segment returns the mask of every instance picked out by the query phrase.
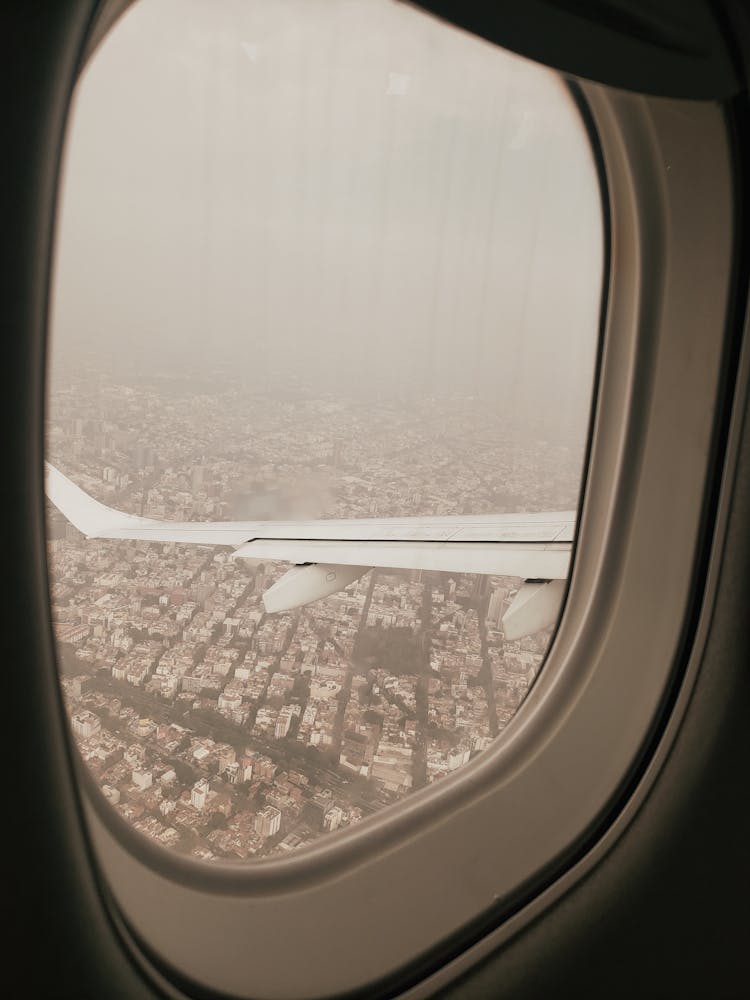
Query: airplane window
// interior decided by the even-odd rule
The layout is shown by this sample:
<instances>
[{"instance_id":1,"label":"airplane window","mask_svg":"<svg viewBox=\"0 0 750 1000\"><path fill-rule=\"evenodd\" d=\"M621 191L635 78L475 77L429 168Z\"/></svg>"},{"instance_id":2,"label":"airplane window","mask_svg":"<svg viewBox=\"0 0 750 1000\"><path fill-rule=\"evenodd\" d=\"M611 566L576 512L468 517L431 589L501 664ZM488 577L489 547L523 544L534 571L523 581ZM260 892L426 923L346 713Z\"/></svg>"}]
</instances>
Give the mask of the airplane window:
<instances>
[{"instance_id":1,"label":"airplane window","mask_svg":"<svg viewBox=\"0 0 750 1000\"><path fill-rule=\"evenodd\" d=\"M604 269L601 197L589 135L570 91L558 75L402 5L382 0L141 0L115 25L79 80L69 127L58 224L47 401L50 590L62 685L76 746L107 801L142 834L195 859L249 861L288 852L357 823L472 762L510 723L544 660L564 595L588 428Z\"/></svg>"}]
</instances>

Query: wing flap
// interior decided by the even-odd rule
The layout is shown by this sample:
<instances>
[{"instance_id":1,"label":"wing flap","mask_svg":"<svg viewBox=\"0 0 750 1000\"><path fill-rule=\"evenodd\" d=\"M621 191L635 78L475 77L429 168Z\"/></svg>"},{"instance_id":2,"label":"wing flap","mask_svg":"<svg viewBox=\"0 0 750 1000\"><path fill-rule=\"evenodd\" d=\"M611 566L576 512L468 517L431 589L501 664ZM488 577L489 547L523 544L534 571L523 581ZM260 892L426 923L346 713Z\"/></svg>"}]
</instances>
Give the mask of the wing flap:
<instances>
[{"instance_id":1,"label":"wing flap","mask_svg":"<svg viewBox=\"0 0 750 1000\"><path fill-rule=\"evenodd\" d=\"M388 568L435 570L448 572L493 574L540 579L563 579L567 576L570 558L570 546L564 543L546 546L518 543L476 543L423 541L418 543L362 540L357 541L308 539L257 539L244 545L234 553L233 558L246 558L276 560L298 563L317 563Z\"/></svg>"}]
</instances>

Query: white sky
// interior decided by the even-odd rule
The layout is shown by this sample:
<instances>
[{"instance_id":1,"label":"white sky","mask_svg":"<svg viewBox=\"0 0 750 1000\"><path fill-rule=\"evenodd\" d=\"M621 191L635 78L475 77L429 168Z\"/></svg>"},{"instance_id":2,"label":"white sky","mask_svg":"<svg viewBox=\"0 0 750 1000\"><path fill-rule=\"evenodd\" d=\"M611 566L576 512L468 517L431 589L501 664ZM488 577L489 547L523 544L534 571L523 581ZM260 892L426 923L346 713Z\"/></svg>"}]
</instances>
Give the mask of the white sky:
<instances>
[{"instance_id":1,"label":"white sky","mask_svg":"<svg viewBox=\"0 0 750 1000\"><path fill-rule=\"evenodd\" d=\"M391 0L140 0L101 45L80 82L69 134L58 246L53 348L56 359L91 347L137 370L198 367L230 361L261 384L271 368L350 396L371 385L387 392L475 393L513 411L540 410L582 427L588 413L602 277L602 227L595 167L579 114L559 76Z\"/></svg>"}]
</instances>

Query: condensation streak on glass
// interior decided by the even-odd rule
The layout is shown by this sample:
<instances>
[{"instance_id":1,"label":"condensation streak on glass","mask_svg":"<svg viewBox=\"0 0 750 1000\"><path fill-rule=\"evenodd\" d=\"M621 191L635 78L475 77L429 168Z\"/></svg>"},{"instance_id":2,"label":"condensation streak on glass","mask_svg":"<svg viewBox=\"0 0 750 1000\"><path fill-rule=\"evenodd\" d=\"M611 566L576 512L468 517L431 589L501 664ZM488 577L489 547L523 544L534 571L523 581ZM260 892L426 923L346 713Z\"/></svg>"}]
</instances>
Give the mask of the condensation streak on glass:
<instances>
[{"instance_id":1,"label":"condensation streak on glass","mask_svg":"<svg viewBox=\"0 0 750 1000\"><path fill-rule=\"evenodd\" d=\"M69 123L56 252L47 419L48 460L96 499L131 514L185 521L490 514L575 509L580 488L600 307L603 235L596 169L581 117L560 77L401 4L380 0L142 0L119 21L82 74ZM248 860L283 854L352 825L470 763L503 730L521 703L545 654L552 628L509 642L502 623L521 578L376 568L338 594L283 614L265 614L261 596L290 566L231 558L231 548L87 539L49 507L50 590L63 688L77 747L111 806L149 838L194 858Z\"/></svg>"}]
</instances>

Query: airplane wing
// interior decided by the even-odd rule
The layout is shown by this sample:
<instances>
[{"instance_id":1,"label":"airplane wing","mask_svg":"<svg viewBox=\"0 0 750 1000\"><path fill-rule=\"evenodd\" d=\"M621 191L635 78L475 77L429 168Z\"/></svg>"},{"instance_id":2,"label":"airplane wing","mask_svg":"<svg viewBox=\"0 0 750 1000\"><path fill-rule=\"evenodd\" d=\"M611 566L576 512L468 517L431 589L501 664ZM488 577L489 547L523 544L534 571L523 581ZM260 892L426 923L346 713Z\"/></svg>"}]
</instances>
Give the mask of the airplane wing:
<instances>
[{"instance_id":1,"label":"airplane wing","mask_svg":"<svg viewBox=\"0 0 750 1000\"><path fill-rule=\"evenodd\" d=\"M515 576L534 581L563 581L567 578L575 521L574 512L533 513L469 516L222 522L178 522L141 517L120 512L97 501L46 462L46 491L49 499L77 529L89 538L138 540L227 546L235 549L234 557L286 561L298 564L262 596L267 611L280 611L305 604L344 588L372 567L416 569Z\"/></svg>"}]
</instances>

